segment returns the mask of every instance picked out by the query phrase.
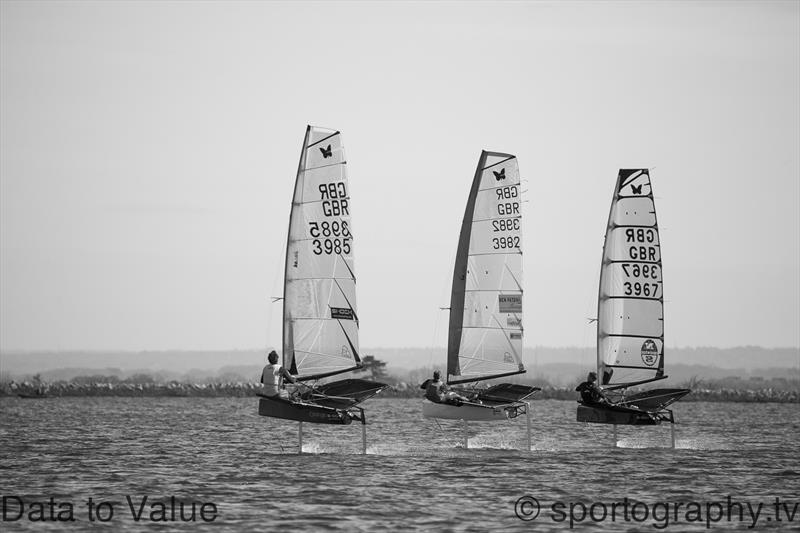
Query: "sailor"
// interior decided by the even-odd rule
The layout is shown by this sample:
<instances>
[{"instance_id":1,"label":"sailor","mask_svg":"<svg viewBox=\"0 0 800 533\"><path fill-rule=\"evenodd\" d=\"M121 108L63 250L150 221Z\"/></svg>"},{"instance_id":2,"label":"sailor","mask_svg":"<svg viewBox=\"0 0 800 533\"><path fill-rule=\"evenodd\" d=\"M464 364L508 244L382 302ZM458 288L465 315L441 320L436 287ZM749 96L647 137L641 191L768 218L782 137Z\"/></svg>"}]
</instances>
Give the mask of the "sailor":
<instances>
[{"instance_id":1,"label":"sailor","mask_svg":"<svg viewBox=\"0 0 800 533\"><path fill-rule=\"evenodd\" d=\"M600 405L609 403L601 389L596 385L597 376L595 372L588 372L587 380L579 385L575 390L581 394L581 402L585 405Z\"/></svg>"},{"instance_id":2,"label":"sailor","mask_svg":"<svg viewBox=\"0 0 800 533\"><path fill-rule=\"evenodd\" d=\"M265 396L276 397L287 399L289 395L283 386L283 381L287 380L293 383L297 382L296 378L283 368L278 362L278 354L273 350L268 353L268 362L263 369L261 377L261 382L263 386L263 393Z\"/></svg>"},{"instance_id":3,"label":"sailor","mask_svg":"<svg viewBox=\"0 0 800 533\"><path fill-rule=\"evenodd\" d=\"M428 382L425 395L428 400L435 403L450 403L458 405L469 399L453 391L448 391L447 385L440 380L440 373L437 369L433 374L433 379Z\"/></svg>"}]
</instances>

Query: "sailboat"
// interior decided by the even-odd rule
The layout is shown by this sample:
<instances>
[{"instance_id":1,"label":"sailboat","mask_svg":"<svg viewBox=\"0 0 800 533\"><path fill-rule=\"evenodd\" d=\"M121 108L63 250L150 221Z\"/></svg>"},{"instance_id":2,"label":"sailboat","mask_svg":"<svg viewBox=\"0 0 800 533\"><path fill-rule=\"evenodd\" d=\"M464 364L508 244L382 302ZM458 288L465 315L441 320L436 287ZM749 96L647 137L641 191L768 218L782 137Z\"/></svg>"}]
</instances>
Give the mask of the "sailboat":
<instances>
[{"instance_id":1,"label":"sailboat","mask_svg":"<svg viewBox=\"0 0 800 533\"><path fill-rule=\"evenodd\" d=\"M380 392L389 385L363 379L346 379L310 386L304 384L362 368L359 344L359 318L357 312L349 186L346 171L346 161L339 131L307 126L297 174L290 216L285 263L283 302L283 366L302 384L292 396L285 398L259 394L259 415L301 422L300 439L302 443L302 422L329 424L350 424L354 419L366 425L364 410L358 404Z\"/></svg>"},{"instance_id":2,"label":"sailboat","mask_svg":"<svg viewBox=\"0 0 800 533\"><path fill-rule=\"evenodd\" d=\"M467 202L456 253L451 293L447 361L447 385L462 398L456 401L436 402L423 399L423 417L472 421L492 421L509 419L528 412L527 400L539 388L504 382L481 389L479 382L525 373L522 357L523 350L522 257L520 198L520 179L517 158L510 154L482 151ZM426 389L430 379L420 386Z\"/></svg>"},{"instance_id":3,"label":"sailboat","mask_svg":"<svg viewBox=\"0 0 800 533\"><path fill-rule=\"evenodd\" d=\"M662 260L659 234L649 169L621 169L618 175L607 224L601 267L598 302L597 331L597 376L601 377L600 389L608 399L607 403L580 404L577 410L577 421L624 425L657 425L664 421L674 423L673 413L668 407L691 391L687 389L654 389L627 395L628 388L666 379L664 345Z\"/></svg>"}]
</instances>

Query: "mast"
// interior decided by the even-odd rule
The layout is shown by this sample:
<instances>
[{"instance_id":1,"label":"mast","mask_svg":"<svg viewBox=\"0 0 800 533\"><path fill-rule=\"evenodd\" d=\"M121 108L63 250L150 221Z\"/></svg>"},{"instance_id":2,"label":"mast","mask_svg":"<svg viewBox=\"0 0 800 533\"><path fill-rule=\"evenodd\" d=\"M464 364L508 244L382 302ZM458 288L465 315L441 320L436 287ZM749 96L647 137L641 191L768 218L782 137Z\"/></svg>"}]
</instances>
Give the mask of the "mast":
<instances>
[{"instance_id":1,"label":"mast","mask_svg":"<svg viewBox=\"0 0 800 533\"><path fill-rule=\"evenodd\" d=\"M486 159L486 151L482 151L473 180L467 202L460 232L453 272L451 295L448 340L447 375L460 376L459 357L459 351L461 342L463 319L468 256L475 202L480 185L482 172Z\"/></svg>"},{"instance_id":2,"label":"mast","mask_svg":"<svg viewBox=\"0 0 800 533\"><path fill-rule=\"evenodd\" d=\"M294 365L293 342L291 327L291 318L286 300L290 257L289 251L292 238L292 225L300 182L306 156L306 148L308 144L311 126L307 125L297 171L290 210L289 221L287 229L287 242L286 247L282 306L283 316L282 341L282 366L287 369L287 356L289 357L290 367L290 373L296 376L297 372L296 365Z\"/></svg>"},{"instance_id":3,"label":"mast","mask_svg":"<svg viewBox=\"0 0 800 533\"><path fill-rule=\"evenodd\" d=\"M664 378L663 291L660 241L651 184L648 169L620 169L611 203L605 236L598 293L597 346L597 369L600 386L608 389L623 388Z\"/></svg>"},{"instance_id":4,"label":"mast","mask_svg":"<svg viewBox=\"0 0 800 533\"><path fill-rule=\"evenodd\" d=\"M482 151L465 208L454 266L449 322L447 380L451 384L484 380L524 373L522 361L522 260L519 173L516 157L510 154Z\"/></svg>"}]
</instances>

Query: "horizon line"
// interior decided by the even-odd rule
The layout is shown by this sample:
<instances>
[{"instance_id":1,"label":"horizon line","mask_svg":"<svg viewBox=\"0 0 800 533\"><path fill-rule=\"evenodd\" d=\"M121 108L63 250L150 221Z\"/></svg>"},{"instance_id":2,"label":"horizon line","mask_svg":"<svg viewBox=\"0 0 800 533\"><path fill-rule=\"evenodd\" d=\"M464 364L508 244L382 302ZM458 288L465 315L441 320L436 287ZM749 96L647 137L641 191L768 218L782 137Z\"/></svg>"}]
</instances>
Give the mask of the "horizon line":
<instances>
[{"instance_id":1,"label":"horizon line","mask_svg":"<svg viewBox=\"0 0 800 533\"><path fill-rule=\"evenodd\" d=\"M0 355L4 354L59 353L63 354L76 353L149 353L178 352L198 352L205 353L228 352L262 352L275 348L270 347L232 348L150 348L140 349L118 348L69 348L65 349L57 348L0 348ZM725 346L705 345L666 346L666 350L683 349L717 349L721 350L738 349L787 350L800 350L800 346L776 346L772 347L754 344ZM377 346L366 348L362 347L361 352L376 350L446 350L446 346ZM537 349L560 349L595 350L596 346L563 345L559 346L547 345L524 346L524 350Z\"/></svg>"}]
</instances>

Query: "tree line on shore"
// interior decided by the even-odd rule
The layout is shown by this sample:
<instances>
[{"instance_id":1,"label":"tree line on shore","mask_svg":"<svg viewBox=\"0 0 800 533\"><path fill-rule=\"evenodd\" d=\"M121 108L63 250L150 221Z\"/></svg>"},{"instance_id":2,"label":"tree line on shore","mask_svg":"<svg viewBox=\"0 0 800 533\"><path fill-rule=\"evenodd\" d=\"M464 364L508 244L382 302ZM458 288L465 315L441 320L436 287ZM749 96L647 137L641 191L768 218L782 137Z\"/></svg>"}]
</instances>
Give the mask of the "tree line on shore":
<instances>
[{"instance_id":1,"label":"tree line on shore","mask_svg":"<svg viewBox=\"0 0 800 533\"><path fill-rule=\"evenodd\" d=\"M260 388L260 384L252 381L226 381L197 383L181 381L161 381L147 374L138 374L123 380L115 376L80 376L67 381L44 382L37 375L31 380L21 382L7 381L0 383L0 396L50 397L116 396L121 397L252 397ZM693 380L679 387L692 389L692 393L685 397L683 401L763 402L800 403L800 391L796 385L785 379L778 378L770 380L719 380L715 381ZM535 395L533 399L577 400L578 396L573 387L558 387L545 383L536 383L542 390ZM420 398L425 394L418 385L405 382L395 382L378 397L405 398Z\"/></svg>"}]
</instances>

